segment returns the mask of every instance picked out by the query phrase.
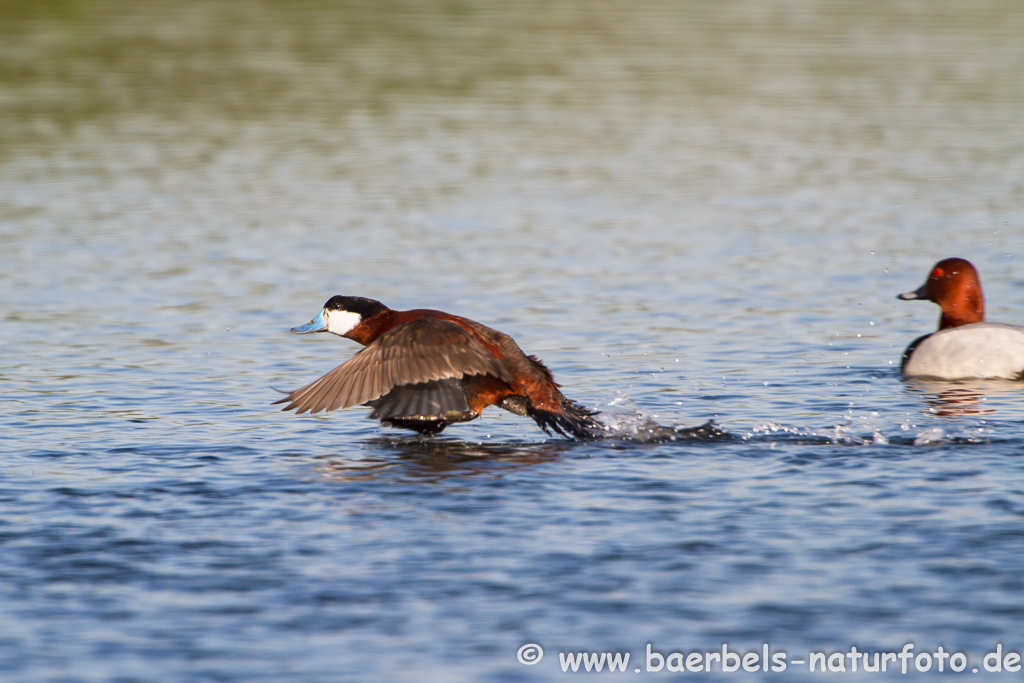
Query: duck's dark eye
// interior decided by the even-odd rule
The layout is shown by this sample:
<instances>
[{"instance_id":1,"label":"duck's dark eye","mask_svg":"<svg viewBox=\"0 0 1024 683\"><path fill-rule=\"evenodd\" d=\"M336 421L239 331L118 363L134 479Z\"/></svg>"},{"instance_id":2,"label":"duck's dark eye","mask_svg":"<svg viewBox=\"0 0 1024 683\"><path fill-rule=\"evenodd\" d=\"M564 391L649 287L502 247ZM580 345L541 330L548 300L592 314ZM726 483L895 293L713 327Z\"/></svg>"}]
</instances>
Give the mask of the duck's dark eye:
<instances>
[{"instance_id":1,"label":"duck's dark eye","mask_svg":"<svg viewBox=\"0 0 1024 683\"><path fill-rule=\"evenodd\" d=\"M345 297L336 295L331 297L325 304L324 308L328 310L345 310L348 297Z\"/></svg>"}]
</instances>

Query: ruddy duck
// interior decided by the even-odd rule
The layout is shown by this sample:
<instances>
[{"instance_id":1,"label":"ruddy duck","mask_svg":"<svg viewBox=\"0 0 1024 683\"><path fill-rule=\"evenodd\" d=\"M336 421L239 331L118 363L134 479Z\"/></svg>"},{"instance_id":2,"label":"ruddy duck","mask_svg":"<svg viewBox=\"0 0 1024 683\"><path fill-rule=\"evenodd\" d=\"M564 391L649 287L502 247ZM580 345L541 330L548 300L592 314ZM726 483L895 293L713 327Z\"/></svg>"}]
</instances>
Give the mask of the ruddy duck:
<instances>
[{"instance_id":1,"label":"ruddy duck","mask_svg":"<svg viewBox=\"0 0 1024 683\"><path fill-rule=\"evenodd\" d=\"M531 417L543 430L582 439L595 438L604 431L591 412L563 396L550 371L535 356L527 356L511 337L474 321L435 310L394 311L374 299L336 295L328 300L320 314L306 325L290 329L294 333L330 332L356 341L365 346L350 359L313 382L291 392L277 403L287 403L283 410L296 409L297 414L366 405L373 409L369 416L388 426L410 429L423 434L438 434L450 424L476 419L487 406L495 405L518 415Z\"/></svg>"}]
</instances>

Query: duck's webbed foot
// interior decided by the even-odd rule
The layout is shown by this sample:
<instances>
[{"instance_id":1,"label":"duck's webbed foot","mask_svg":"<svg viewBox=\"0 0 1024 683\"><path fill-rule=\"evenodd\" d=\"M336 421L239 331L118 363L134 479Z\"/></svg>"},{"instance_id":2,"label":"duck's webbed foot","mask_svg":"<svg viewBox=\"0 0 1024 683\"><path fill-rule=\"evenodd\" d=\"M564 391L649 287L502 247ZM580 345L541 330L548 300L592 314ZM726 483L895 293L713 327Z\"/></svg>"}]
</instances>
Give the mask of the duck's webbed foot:
<instances>
[{"instance_id":1,"label":"duck's webbed foot","mask_svg":"<svg viewBox=\"0 0 1024 683\"><path fill-rule=\"evenodd\" d=\"M526 397L515 394L504 397L496 406L517 415L522 416L526 416L530 415L530 405L529 401Z\"/></svg>"}]
</instances>

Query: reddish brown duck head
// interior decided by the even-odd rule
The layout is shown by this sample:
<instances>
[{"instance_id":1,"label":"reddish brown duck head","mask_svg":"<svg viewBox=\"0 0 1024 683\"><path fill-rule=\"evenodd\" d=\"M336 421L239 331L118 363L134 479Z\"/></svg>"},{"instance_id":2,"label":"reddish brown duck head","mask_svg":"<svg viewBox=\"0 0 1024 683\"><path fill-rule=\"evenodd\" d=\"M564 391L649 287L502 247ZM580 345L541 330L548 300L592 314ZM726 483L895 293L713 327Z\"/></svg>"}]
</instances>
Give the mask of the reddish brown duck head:
<instances>
[{"instance_id":1,"label":"reddish brown duck head","mask_svg":"<svg viewBox=\"0 0 1024 683\"><path fill-rule=\"evenodd\" d=\"M915 291L899 294L897 298L904 300L926 300L934 302L941 307L939 330L984 321L984 298L979 277L975 268L969 261L961 258L947 258L935 264L924 284Z\"/></svg>"}]
</instances>

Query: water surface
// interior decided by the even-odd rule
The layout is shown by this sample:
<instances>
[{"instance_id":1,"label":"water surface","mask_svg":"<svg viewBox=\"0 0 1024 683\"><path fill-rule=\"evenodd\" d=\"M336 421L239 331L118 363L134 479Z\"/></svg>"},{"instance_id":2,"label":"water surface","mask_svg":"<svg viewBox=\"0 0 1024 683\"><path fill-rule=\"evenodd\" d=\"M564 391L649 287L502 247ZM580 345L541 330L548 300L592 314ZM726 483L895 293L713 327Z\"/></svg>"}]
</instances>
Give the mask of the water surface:
<instances>
[{"instance_id":1,"label":"water surface","mask_svg":"<svg viewBox=\"0 0 1024 683\"><path fill-rule=\"evenodd\" d=\"M5 681L534 681L561 678L558 652L622 651L642 663L647 643L662 652L715 650L810 652L929 650L965 651L973 668L997 644L1021 652L1024 398L1014 382L908 383L897 373L902 348L936 324L936 307L893 297L918 286L938 258L969 257L982 272L991 320L1018 322L1023 308L1024 14L1016 2L898 2L556 3L110 3L6 3L0 7L0 519L0 677ZM603 412L621 437L585 444L546 436L530 421L496 410L429 441L378 427L359 408L319 417L278 413L272 388L297 388L356 351L347 339L288 335L334 294L368 295L396 308L432 307L467 316L506 332L552 368L568 396ZM723 438L644 442L643 421L686 429L714 420ZM524 643L541 644L545 659L527 668L515 656Z\"/></svg>"}]
</instances>

